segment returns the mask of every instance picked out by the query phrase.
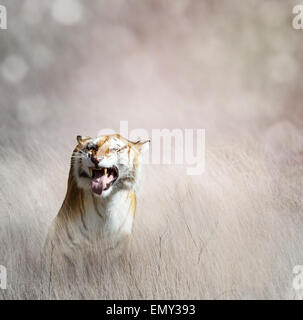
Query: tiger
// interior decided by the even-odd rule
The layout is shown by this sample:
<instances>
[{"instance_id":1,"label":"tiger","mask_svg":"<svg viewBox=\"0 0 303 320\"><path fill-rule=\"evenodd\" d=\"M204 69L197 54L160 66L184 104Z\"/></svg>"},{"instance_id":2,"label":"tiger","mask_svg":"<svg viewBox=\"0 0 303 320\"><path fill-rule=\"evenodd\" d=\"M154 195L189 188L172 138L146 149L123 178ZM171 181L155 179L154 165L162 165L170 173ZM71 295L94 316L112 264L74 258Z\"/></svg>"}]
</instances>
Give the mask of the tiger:
<instances>
[{"instance_id":1,"label":"tiger","mask_svg":"<svg viewBox=\"0 0 303 320\"><path fill-rule=\"evenodd\" d=\"M93 246L97 244L104 250L117 250L119 255L126 250L128 245L131 234L136 211L136 193L142 179L142 165L143 155L148 148L150 140L133 142L116 133L92 138L88 136L77 136L77 144L72 154L66 194L62 205L49 230L44 248L45 254L53 254L54 250L70 259L70 253L77 254L77 250L84 246Z\"/></svg>"}]
</instances>

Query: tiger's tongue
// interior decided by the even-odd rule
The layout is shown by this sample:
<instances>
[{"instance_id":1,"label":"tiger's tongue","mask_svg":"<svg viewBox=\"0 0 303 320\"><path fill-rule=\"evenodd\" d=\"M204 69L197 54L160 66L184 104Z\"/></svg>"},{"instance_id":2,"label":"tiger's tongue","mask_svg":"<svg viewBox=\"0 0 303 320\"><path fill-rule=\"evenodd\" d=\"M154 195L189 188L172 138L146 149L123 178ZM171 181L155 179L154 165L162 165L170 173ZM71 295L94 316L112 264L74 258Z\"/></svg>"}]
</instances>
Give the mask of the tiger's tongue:
<instances>
[{"instance_id":1,"label":"tiger's tongue","mask_svg":"<svg viewBox=\"0 0 303 320\"><path fill-rule=\"evenodd\" d=\"M91 186L92 192L97 193L95 194L101 195L104 190L109 183L113 180L113 178L112 176L108 177L107 175L103 175L101 171L96 170L93 178L92 179Z\"/></svg>"}]
</instances>

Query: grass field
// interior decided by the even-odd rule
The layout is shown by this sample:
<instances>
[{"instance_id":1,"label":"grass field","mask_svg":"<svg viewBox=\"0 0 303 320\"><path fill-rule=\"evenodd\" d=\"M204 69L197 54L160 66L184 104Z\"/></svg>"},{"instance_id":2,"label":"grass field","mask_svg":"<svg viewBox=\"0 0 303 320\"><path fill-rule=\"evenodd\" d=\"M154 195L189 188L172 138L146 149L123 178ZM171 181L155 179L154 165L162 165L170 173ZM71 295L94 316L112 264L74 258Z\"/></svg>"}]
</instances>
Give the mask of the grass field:
<instances>
[{"instance_id":1,"label":"grass field","mask_svg":"<svg viewBox=\"0 0 303 320\"><path fill-rule=\"evenodd\" d=\"M65 190L68 167L58 152L48 148L40 153L34 160L28 160L41 146L33 144L20 153L16 153L13 147L1 151L1 222L0 257L8 269L8 289L0 292L4 299L79 298L139 298L181 298L185 299L208 298L294 298L296 293L292 288L292 268L303 260L302 243L302 185L303 165L296 156L279 160L252 141L222 142L217 145L213 144L206 153L206 171L204 175L191 178L185 175L185 167L157 166L149 165L146 169L145 183L139 196L137 215L128 261L104 265L100 256L81 252L77 258L77 277L71 282L68 277L56 296L49 287L49 277L43 271L40 253L48 226L59 209Z\"/></svg>"}]
</instances>

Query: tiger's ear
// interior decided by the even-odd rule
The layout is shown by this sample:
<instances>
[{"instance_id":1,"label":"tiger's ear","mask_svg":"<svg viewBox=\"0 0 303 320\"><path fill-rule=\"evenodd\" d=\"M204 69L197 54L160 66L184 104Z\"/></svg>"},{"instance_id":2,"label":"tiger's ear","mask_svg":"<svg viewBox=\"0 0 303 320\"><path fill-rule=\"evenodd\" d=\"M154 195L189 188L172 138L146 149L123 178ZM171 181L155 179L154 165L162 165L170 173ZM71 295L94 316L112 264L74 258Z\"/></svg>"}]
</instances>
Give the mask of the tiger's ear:
<instances>
[{"instance_id":1,"label":"tiger's ear","mask_svg":"<svg viewBox=\"0 0 303 320\"><path fill-rule=\"evenodd\" d=\"M90 139L92 138L88 136L84 137L80 136L82 135L77 135L77 140L78 144L81 144Z\"/></svg>"},{"instance_id":2,"label":"tiger's ear","mask_svg":"<svg viewBox=\"0 0 303 320\"><path fill-rule=\"evenodd\" d=\"M139 140L136 142L131 143L133 144L133 145L138 151L143 153L147 151L149 147L149 143L152 141L148 140L144 140L144 141Z\"/></svg>"},{"instance_id":3,"label":"tiger's ear","mask_svg":"<svg viewBox=\"0 0 303 320\"><path fill-rule=\"evenodd\" d=\"M76 138L78 143L81 144L82 142L82 136L81 135L77 135L77 137Z\"/></svg>"}]
</instances>

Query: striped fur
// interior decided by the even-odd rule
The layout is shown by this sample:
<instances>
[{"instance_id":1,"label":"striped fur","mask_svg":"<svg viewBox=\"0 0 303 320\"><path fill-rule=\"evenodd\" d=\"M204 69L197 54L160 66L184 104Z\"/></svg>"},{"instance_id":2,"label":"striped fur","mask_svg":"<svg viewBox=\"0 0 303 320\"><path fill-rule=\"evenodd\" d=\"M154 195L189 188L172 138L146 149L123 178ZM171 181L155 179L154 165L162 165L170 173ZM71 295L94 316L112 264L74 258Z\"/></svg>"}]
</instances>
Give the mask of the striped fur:
<instances>
[{"instance_id":1,"label":"striped fur","mask_svg":"<svg viewBox=\"0 0 303 320\"><path fill-rule=\"evenodd\" d=\"M77 253L77 248L85 246L93 246L97 243L106 251L119 247L119 254L124 251L130 237L136 210L136 193L141 175L141 156L148 143L144 142L132 142L116 134L114 135L103 136L93 139L89 137L77 137L78 143L72 154L71 164L68 181L67 191L64 201L58 214L51 225L46 242L46 251L50 248L54 249L59 253L70 255L71 252ZM100 168L110 170L115 166L118 170L118 177L108 189L103 190L101 195L94 193L91 186L92 177L91 168Z\"/></svg>"}]
</instances>

